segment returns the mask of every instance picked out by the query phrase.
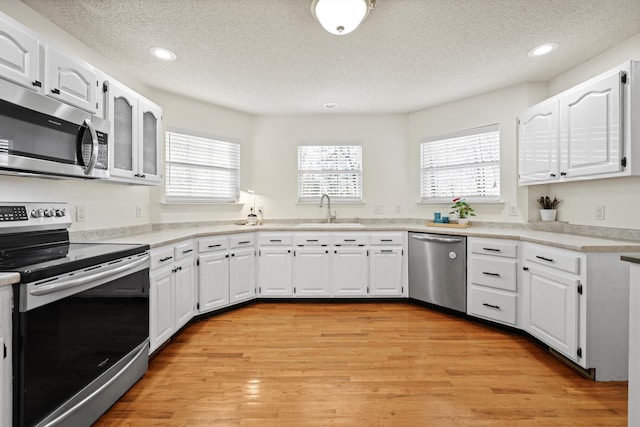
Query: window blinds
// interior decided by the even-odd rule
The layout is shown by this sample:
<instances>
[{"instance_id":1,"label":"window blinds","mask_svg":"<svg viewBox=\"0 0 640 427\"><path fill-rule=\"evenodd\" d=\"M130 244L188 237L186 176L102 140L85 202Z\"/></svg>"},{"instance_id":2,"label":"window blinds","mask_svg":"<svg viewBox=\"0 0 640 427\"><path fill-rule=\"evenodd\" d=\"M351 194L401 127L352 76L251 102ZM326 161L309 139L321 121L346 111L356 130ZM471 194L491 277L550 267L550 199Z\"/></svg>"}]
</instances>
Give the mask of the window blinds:
<instances>
[{"instance_id":1,"label":"window blinds","mask_svg":"<svg viewBox=\"0 0 640 427\"><path fill-rule=\"evenodd\" d=\"M165 200L169 202L237 202L239 194L240 164L240 144L172 132L166 132L166 167Z\"/></svg>"},{"instance_id":2,"label":"window blinds","mask_svg":"<svg viewBox=\"0 0 640 427\"><path fill-rule=\"evenodd\" d=\"M442 138L424 140L421 144L421 202L451 201L452 198L459 197L470 199L493 200L500 200L500 145L498 124L462 132Z\"/></svg>"},{"instance_id":3,"label":"window blinds","mask_svg":"<svg viewBox=\"0 0 640 427\"><path fill-rule=\"evenodd\" d=\"M298 202L305 202L318 201L323 193L327 193L332 200L347 202L360 202L362 198L362 145L342 145L338 146L326 145L314 145L312 146L298 146Z\"/></svg>"}]
</instances>

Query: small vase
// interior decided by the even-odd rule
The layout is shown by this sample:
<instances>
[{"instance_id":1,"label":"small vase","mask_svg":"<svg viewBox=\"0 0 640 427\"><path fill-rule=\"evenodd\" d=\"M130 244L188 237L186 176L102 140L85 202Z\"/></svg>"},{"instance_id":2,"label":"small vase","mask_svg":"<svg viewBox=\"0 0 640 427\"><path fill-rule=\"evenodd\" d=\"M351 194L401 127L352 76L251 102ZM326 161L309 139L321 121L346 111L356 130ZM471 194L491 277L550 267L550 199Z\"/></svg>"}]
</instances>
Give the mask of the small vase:
<instances>
[{"instance_id":1,"label":"small vase","mask_svg":"<svg viewBox=\"0 0 640 427\"><path fill-rule=\"evenodd\" d=\"M557 211L556 209L540 209L541 220L544 221L556 221Z\"/></svg>"},{"instance_id":2,"label":"small vase","mask_svg":"<svg viewBox=\"0 0 640 427\"><path fill-rule=\"evenodd\" d=\"M458 218L458 224L463 225L465 225L469 223L469 219L467 218Z\"/></svg>"}]
</instances>

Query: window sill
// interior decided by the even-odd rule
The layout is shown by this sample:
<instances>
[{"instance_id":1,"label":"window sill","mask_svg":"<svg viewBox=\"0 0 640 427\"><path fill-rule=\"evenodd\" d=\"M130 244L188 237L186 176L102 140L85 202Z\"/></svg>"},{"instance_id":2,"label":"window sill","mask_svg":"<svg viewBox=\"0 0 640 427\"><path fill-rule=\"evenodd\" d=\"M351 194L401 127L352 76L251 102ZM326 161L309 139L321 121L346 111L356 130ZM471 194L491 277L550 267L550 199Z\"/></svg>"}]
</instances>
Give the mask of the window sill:
<instances>
[{"instance_id":1,"label":"window sill","mask_svg":"<svg viewBox=\"0 0 640 427\"><path fill-rule=\"evenodd\" d=\"M464 200L469 204L480 205L496 205L500 204L504 205L506 202L503 200L493 200L473 199L469 199L465 198ZM439 201L417 201L417 205L421 206L442 205L450 205L454 203L452 200L443 200Z\"/></svg>"},{"instance_id":2,"label":"window sill","mask_svg":"<svg viewBox=\"0 0 640 427\"><path fill-rule=\"evenodd\" d=\"M368 206L365 202L347 202L335 201L331 201L331 205L334 206L361 208ZM312 202L296 202L295 205L302 207L311 206L315 206L319 207L319 201ZM323 204L323 208L327 205Z\"/></svg>"}]
</instances>

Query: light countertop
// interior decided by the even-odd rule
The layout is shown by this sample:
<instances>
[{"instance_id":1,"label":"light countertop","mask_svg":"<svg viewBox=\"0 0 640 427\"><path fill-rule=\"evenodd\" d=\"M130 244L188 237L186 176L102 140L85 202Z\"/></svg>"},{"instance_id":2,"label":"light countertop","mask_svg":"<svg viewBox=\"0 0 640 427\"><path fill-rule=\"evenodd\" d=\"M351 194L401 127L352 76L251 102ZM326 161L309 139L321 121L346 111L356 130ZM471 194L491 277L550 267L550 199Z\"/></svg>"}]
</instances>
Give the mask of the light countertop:
<instances>
[{"instance_id":1,"label":"light countertop","mask_svg":"<svg viewBox=\"0 0 640 427\"><path fill-rule=\"evenodd\" d=\"M11 285L17 283L19 283L20 279L20 274L18 273L0 273L0 286L6 286Z\"/></svg>"},{"instance_id":2,"label":"light countertop","mask_svg":"<svg viewBox=\"0 0 640 427\"><path fill-rule=\"evenodd\" d=\"M121 243L133 243L148 244L153 248L173 243L187 239L236 233L257 232L312 232L333 231L346 232L363 231L367 232L378 231L388 231L421 232L516 240L537 243L572 250L587 252L640 252L640 242L625 241L544 231L535 231L516 228L509 228L474 226L467 228L430 227L425 225L409 224L366 224L351 227L340 224L334 227L330 227L325 225L298 227L290 223L267 223L259 226L237 225L215 225L174 228L108 239L101 239L100 242Z\"/></svg>"}]
</instances>

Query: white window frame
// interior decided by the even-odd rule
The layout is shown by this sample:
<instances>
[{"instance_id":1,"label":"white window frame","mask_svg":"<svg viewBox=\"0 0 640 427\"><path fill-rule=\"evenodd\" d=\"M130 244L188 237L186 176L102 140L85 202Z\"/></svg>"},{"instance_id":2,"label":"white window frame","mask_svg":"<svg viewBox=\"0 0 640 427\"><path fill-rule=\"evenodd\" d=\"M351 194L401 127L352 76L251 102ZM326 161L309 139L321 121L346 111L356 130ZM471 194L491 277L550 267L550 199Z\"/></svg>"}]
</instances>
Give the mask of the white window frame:
<instances>
[{"instance_id":1,"label":"white window frame","mask_svg":"<svg viewBox=\"0 0 640 427\"><path fill-rule=\"evenodd\" d=\"M420 203L449 203L454 198L461 197L468 201L493 203L500 201L500 135L499 123L438 136L423 138L420 144ZM484 186L480 185L464 188L464 184L459 184L455 181L463 182L469 179L480 179L493 178L492 184ZM435 181L435 185L439 185L438 180L446 180L447 189L443 185L434 190L426 183ZM467 150L470 154L469 159L464 159L464 154L458 150ZM436 159L434 162L428 159Z\"/></svg>"},{"instance_id":2,"label":"white window frame","mask_svg":"<svg viewBox=\"0 0 640 427\"><path fill-rule=\"evenodd\" d=\"M317 203L323 193L328 194L332 202L339 203L362 203L363 197L362 152L362 144L350 142L343 143L302 143L298 145L298 203ZM305 165L301 164L305 150L310 151L330 151L334 149L338 152L340 147L351 147L357 150L356 157L357 169L340 162L332 164L328 163L323 167L316 169L309 169L310 165ZM348 176L355 176L357 188L356 189L356 194L350 193L347 186L335 181L339 175ZM318 187L318 192L313 192L307 191L308 187L304 185L305 177L314 176L320 180ZM350 159L352 163L354 159Z\"/></svg>"},{"instance_id":3,"label":"white window frame","mask_svg":"<svg viewBox=\"0 0 640 427\"><path fill-rule=\"evenodd\" d=\"M165 144L165 178L164 203L238 203L240 190L240 144L234 141L197 134L196 132L180 130L167 130ZM185 181L182 189L170 187L175 181L172 172L176 175L183 174L181 178ZM180 143L182 151L171 152L177 149ZM222 186L215 188L215 186L223 182ZM211 178L217 175L219 179Z\"/></svg>"}]
</instances>

